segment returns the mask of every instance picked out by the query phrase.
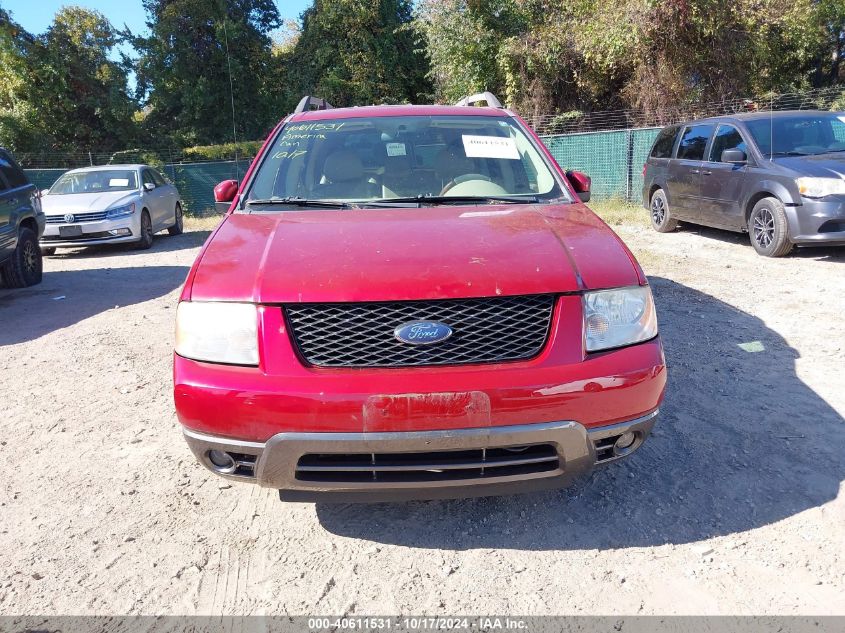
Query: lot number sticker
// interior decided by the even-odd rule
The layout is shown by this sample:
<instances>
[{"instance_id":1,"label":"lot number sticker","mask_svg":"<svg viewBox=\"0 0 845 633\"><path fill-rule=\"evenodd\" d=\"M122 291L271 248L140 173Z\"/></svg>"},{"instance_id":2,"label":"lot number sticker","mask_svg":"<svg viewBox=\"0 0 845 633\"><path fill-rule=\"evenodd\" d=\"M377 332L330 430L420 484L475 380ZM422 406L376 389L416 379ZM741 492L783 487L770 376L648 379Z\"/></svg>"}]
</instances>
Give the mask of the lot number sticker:
<instances>
[{"instance_id":1,"label":"lot number sticker","mask_svg":"<svg viewBox=\"0 0 845 633\"><path fill-rule=\"evenodd\" d=\"M473 158L521 159L514 139L510 137L462 135L463 143L466 157Z\"/></svg>"}]
</instances>

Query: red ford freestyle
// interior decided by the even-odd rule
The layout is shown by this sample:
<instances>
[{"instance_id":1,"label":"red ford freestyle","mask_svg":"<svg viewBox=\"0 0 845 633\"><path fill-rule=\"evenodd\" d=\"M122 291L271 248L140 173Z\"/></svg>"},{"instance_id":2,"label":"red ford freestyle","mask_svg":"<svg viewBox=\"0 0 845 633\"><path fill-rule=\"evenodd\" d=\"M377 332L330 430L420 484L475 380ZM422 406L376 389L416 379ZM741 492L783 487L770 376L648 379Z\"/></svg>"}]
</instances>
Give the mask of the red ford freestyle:
<instances>
[{"instance_id":1,"label":"red ford freestyle","mask_svg":"<svg viewBox=\"0 0 845 633\"><path fill-rule=\"evenodd\" d=\"M272 133L241 183L226 180L214 189L217 202L231 202L227 215L205 243L186 280L177 313L174 377L175 406L189 446L203 465L226 478L279 489L283 501L365 501L493 495L561 486L594 467L629 455L643 443L655 421L664 391L666 371L651 291L642 270L625 245L584 203L589 199L589 178L562 170L527 124L486 92L463 99L457 106L378 106L335 109L320 99L308 96Z\"/></svg>"}]
</instances>

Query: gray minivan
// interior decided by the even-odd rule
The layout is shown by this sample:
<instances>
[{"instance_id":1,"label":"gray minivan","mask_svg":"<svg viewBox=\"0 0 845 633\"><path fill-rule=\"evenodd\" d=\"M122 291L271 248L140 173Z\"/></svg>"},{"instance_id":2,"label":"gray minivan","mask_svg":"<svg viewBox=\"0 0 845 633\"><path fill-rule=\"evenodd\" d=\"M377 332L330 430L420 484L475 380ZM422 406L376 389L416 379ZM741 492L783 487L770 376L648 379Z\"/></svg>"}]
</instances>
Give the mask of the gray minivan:
<instances>
[{"instance_id":1,"label":"gray minivan","mask_svg":"<svg viewBox=\"0 0 845 633\"><path fill-rule=\"evenodd\" d=\"M759 254L774 257L786 255L796 245L845 245L845 112L801 111L758 112L702 119L664 128L656 139L644 168L643 206L650 210L652 227L659 232L673 231L680 221L749 233L752 245Z\"/></svg>"}]
</instances>

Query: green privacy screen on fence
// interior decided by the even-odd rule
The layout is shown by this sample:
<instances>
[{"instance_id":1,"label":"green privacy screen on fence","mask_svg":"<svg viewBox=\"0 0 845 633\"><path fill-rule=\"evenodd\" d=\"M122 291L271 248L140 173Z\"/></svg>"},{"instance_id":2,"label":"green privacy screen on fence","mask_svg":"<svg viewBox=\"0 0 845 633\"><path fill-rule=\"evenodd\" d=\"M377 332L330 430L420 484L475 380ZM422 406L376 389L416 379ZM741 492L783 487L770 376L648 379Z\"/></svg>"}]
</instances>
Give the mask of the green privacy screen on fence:
<instances>
[{"instance_id":1,"label":"green privacy screen on fence","mask_svg":"<svg viewBox=\"0 0 845 633\"><path fill-rule=\"evenodd\" d=\"M591 177L593 198L598 200L616 198L639 202L642 188L642 167L660 128L645 128L615 131L578 133L543 136L542 140L563 169L582 171ZM203 214L214 210L213 187L222 180L242 178L252 159L248 158L239 160L166 164L160 168L178 187L188 213ZM66 169L25 169L29 178L40 189L49 188Z\"/></svg>"},{"instance_id":2,"label":"green privacy screen on fence","mask_svg":"<svg viewBox=\"0 0 845 633\"><path fill-rule=\"evenodd\" d=\"M597 200L615 198L639 202L643 184L642 169L653 142L661 128L646 128L614 131L580 133L546 136L541 138L563 169L582 171L592 178L592 196Z\"/></svg>"},{"instance_id":3,"label":"green privacy screen on fence","mask_svg":"<svg viewBox=\"0 0 845 633\"><path fill-rule=\"evenodd\" d=\"M160 171L176 184L185 205L185 210L192 214L202 214L214 211L213 187L221 181L229 179L241 179L250 165L251 159L243 159L238 161L219 161L196 163L184 163L166 164L161 167ZM67 169L25 169L30 181L40 189L49 188Z\"/></svg>"}]
</instances>

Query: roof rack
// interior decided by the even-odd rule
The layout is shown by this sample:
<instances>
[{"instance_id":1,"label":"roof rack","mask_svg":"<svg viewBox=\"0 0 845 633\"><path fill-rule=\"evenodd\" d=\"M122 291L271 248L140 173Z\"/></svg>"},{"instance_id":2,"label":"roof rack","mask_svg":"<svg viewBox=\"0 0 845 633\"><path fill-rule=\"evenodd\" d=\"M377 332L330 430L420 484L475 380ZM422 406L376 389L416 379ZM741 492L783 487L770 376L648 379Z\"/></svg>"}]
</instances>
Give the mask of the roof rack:
<instances>
[{"instance_id":1,"label":"roof rack","mask_svg":"<svg viewBox=\"0 0 845 633\"><path fill-rule=\"evenodd\" d=\"M489 107L497 108L501 108L503 107L501 103L495 95L488 91L487 91L464 97L455 104L457 106L468 106L474 103L482 101L486 102Z\"/></svg>"},{"instance_id":2,"label":"roof rack","mask_svg":"<svg viewBox=\"0 0 845 633\"><path fill-rule=\"evenodd\" d=\"M308 95L306 95L299 102L295 109L294 114L297 114L313 110L324 110L331 109L334 107L324 99Z\"/></svg>"}]
</instances>

